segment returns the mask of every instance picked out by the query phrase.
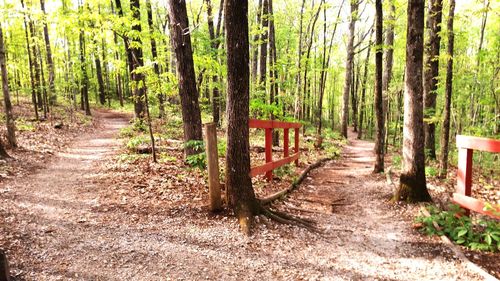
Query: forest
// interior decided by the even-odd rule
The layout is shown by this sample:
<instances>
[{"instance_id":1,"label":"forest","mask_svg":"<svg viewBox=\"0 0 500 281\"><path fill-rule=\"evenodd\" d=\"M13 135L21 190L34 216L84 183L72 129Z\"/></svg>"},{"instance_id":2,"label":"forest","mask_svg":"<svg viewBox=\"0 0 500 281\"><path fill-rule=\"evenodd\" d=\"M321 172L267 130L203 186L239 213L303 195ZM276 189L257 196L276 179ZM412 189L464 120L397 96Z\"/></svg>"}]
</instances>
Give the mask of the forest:
<instances>
[{"instance_id":1,"label":"forest","mask_svg":"<svg viewBox=\"0 0 500 281\"><path fill-rule=\"evenodd\" d=\"M0 67L2 83L0 154L0 280L258 280L498 280L500 271L500 2L492 0L139 0L4 0L0 5Z\"/></svg>"}]
</instances>

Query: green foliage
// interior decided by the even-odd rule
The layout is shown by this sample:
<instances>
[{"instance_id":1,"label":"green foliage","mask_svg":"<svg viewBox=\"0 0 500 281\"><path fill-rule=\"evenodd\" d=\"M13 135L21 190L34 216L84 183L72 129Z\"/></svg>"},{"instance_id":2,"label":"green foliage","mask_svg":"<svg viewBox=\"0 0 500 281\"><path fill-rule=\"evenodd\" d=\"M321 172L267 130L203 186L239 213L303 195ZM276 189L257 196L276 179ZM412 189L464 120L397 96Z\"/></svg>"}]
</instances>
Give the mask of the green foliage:
<instances>
[{"instance_id":1,"label":"green foliage","mask_svg":"<svg viewBox=\"0 0 500 281\"><path fill-rule=\"evenodd\" d=\"M197 168L203 171L206 167L206 155L204 141L200 140L189 140L189 141L185 143L184 147L194 149L194 150L199 152L199 153L187 156L186 159L186 163L193 168Z\"/></svg>"},{"instance_id":2,"label":"green foliage","mask_svg":"<svg viewBox=\"0 0 500 281\"><path fill-rule=\"evenodd\" d=\"M151 141L150 137L145 135L143 135L142 134L130 138L127 143L126 146L130 151L136 151L138 147L142 146L143 145L149 145L149 144Z\"/></svg>"},{"instance_id":3,"label":"green foliage","mask_svg":"<svg viewBox=\"0 0 500 281\"><path fill-rule=\"evenodd\" d=\"M16 127L18 131L31 131L31 132L35 131L35 127L34 127L33 123L28 121L23 118L18 118L16 121Z\"/></svg>"},{"instance_id":4,"label":"green foliage","mask_svg":"<svg viewBox=\"0 0 500 281\"><path fill-rule=\"evenodd\" d=\"M420 216L416 218L416 222L423 224L422 232L428 235L446 235L453 241L458 244L475 250L496 252L500 251L500 223L494 220L489 220L481 219L474 221L469 217L463 215L463 210L457 205L450 205L449 211L442 211L433 205L427 207L431 215L430 217ZM440 229L440 231L434 227L433 222L436 222Z\"/></svg>"},{"instance_id":5,"label":"green foliage","mask_svg":"<svg viewBox=\"0 0 500 281\"><path fill-rule=\"evenodd\" d=\"M295 176L296 172L295 173L295 168L290 164L286 164L273 170L273 174L280 178L289 178Z\"/></svg>"},{"instance_id":6,"label":"green foliage","mask_svg":"<svg viewBox=\"0 0 500 281\"><path fill-rule=\"evenodd\" d=\"M427 166L426 168L425 166L425 171L426 177L436 177L438 175L438 171L435 167L431 166Z\"/></svg>"},{"instance_id":7,"label":"green foliage","mask_svg":"<svg viewBox=\"0 0 500 281\"><path fill-rule=\"evenodd\" d=\"M217 146L218 152L218 156L220 157L224 157L226 155L227 147L227 142L224 140L219 140Z\"/></svg>"}]
</instances>

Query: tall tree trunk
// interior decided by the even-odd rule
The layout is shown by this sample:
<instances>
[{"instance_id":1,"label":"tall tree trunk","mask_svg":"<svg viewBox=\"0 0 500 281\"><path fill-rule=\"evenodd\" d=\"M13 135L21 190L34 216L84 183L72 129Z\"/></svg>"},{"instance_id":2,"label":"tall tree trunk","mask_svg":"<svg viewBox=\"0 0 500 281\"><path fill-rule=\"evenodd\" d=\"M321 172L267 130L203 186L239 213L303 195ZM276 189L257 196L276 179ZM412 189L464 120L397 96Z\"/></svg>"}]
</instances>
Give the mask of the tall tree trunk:
<instances>
[{"instance_id":1,"label":"tall tree trunk","mask_svg":"<svg viewBox=\"0 0 500 281\"><path fill-rule=\"evenodd\" d=\"M363 75L363 79L361 85L362 89L361 90L360 113L359 120L359 125L357 139L362 139L363 133L363 125L365 114L366 108L365 104L366 90L368 74L368 67L369 65L372 41L372 37L373 29L372 29L367 50L367 54L364 67Z\"/></svg>"},{"instance_id":2,"label":"tall tree trunk","mask_svg":"<svg viewBox=\"0 0 500 281\"><path fill-rule=\"evenodd\" d=\"M135 84L133 88L133 92L134 108L135 117L141 119L141 120L145 118L146 111L145 98L145 93L146 89L143 81L145 81L145 75L137 70L144 65L143 61L143 57L142 42L139 36L133 37L130 45L130 49L132 57L132 67L131 78ZM135 22L132 26L132 30L140 34L141 32L141 25L140 2L139 0L130 0L130 9L132 12L132 16Z\"/></svg>"},{"instance_id":3,"label":"tall tree trunk","mask_svg":"<svg viewBox=\"0 0 500 281\"><path fill-rule=\"evenodd\" d=\"M6 123L7 131L7 138L10 146L16 148L17 144L15 132L15 126L10 97L8 75L6 64L6 53L4 44L3 31L0 23L0 69L1 73L2 87L4 99L4 106Z\"/></svg>"},{"instance_id":4,"label":"tall tree trunk","mask_svg":"<svg viewBox=\"0 0 500 281\"><path fill-rule=\"evenodd\" d=\"M190 34L185 0L169 0L170 31L171 37L172 47L176 55L176 66L179 78L179 92L181 101L184 132L184 139L186 143L192 140L202 140L201 115L198 100L199 94L196 87L196 81L194 67ZM198 153L199 152L189 146L185 146L185 152L186 156Z\"/></svg>"},{"instance_id":5,"label":"tall tree trunk","mask_svg":"<svg viewBox=\"0 0 500 281\"><path fill-rule=\"evenodd\" d=\"M40 54L38 51L37 43L35 39L36 30L34 22L30 18L29 23L29 24L31 36L32 60L34 71L34 80L36 96L36 105L40 110L43 106L43 102L41 88L41 70L39 62L39 59L41 59Z\"/></svg>"},{"instance_id":6,"label":"tall tree trunk","mask_svg":"<svg viewBox=\"0 0 500 281\"><path fill-rule=\"evenodd\" d=\"M440 178L446 178L448 165L449 142L450 132L450 117L451 107L453 79L454 36L453 26L454 22L455 0L450 0L449 13L447 25L448 40L447 49L447 60L445 92L445 103L443 115L444 115L441 136L441 144L440 167Z\"/></svg>"},{"instance_id":7,"label":"tall tree trunk","mask_svg":"<svg viewBox=\"0 0 500 281\"><path fill-rule=\"evenodd\" d=\"M388 22L386 25L386 32L384 53L385 57L385 66L383 69L383 73L382 84L384 96L387 98L388 96L388 92L392 78L393 57L394 51L394 36L395 14L395 7L394 0L390 0L390 12L388 18Z\"/></svg>"},{"instance_id":8,"label":"tall tree trunk","mask_svg":"<svg viewBox=\"0 0 500 281\"><path fill-rule=\"evenodd\" d=\"M273 4L272 0L268 0L269 30L269 49L270 73L269 75L271 79L270 82L270 104L277 107L278 103L277 101L279 92L278 85L277 55L275 35L275 30L273 8ZM279 146L279 130L273 130L273 146ZM273 113L271 113L270 119L272 120L276 119Z\"/></svg>"},{"instance_id":9,"label":"tall tree trunk","mask_svg":"<svg viewBox=\"0 0 500 281\"><path fill-rule=\"evenodd\" d=\"M94 56L95 60L96 70L97 79L98 83L99 99L100 105L104 105L106 101L106 96L104 82L101 63L97 46L97 41L94 41L96 48Z\"/></svg>"},{"instance_id":10,"label":"tall tree trunk","mask_svg":"<svg viewBox=\"0 0 500 281\"><path fill-rule=\"evenodd\" d=\"M376 38L375 43L376 47L375 56L375 95L374 100L376 120L376 128L375 149L376 158L374 166L374 173L379 173L384 171L384 139L385 141L384 132L384 118L382 84L383 75L382 71L383 57L383 48L381 47L383 43L382 35L383 25L383 17L382 0L375 0L376 12Z\"/></svg>"},{"instance_id":11,"label":"tall tree trunk","mask_svg":"<svg viewBox=\"0 0 500 281\"><path fill-rule=\"evenodd\" d=\"M357 119L358 113L357 94L357 90L359 82L359 64L357 63L353 60L353 68L354 70L354 65L356 65L356 69L352 72L351 90L352 120L353 132L357 132Z\"/></svg>"},{"instance_id":12,"label":"tall tree trunk","mask_svg":"<svg viewBox=\"0 0 500 281\"><path fill-rule=\"evenodd\" d=\"M21 0L21 4L23 9L24 14L23 21L24 19L25 34L27 50L28 55L29 67L30 74L31 88L32 104L33 104L35 116L36 120L39 120L39 117L36 96L36 86L34 72L34 59L32 55L33 55L31 51L31 40L29 34L29 27L27 16L25 9L24 1L22 0Z\"/></svg>"},{"instance_id":13,"label":"tall tree trunk","mask_svg":"<svg viewBox=\"0 0 500 281\"><path fill-rule=\"evenodd\" d=\"M249 130L248 126L249 116L249 69L248 65L249 59L248 18L248 0L226 0L225 13L226 42L227 50L227 79L228 83L227 90L228 101L227 112L228 127L227 132L226 175L226 185L229 197L229 202L238 218L242 232L249 233L253 223L253 216L258 213L259 208L252 185L250 174Z\"/></svg>"},{"instance_id":14,"label":"tall tree trunk","mask_svg":"<svg viewBox=\"0 0 500 281\"><path fill-rule=\"evenodd\" d=\"M297 78L296 76L297 86L295 95L294 116L296 119L300 118L301 114L301 106L300 102L301 98L301 66L302 56L303 34L303 21L305 4L305 0L302 1L302 2L300 14L299 29L299 40L297 50L298 54L297 55Z\"/></svg>"},{"instance_id":15,"label":"tall tree trunk","mask_svg":"<svg viewBox=\"0 0 500 281\"><path fill-rule=\"evenodd\" d=\"M358 0L351 0L350 6L351 8L351 15L349 27L349 36L347 48L347 53L345 75L344 88L343 92L342 115L341 134L347 139L347 132L349 116L349 95L351 86L352 66L354 55L354 49L355 25L358 15Z\"/></svg>"},{"instance_id":16,"label":"tall tree trunk","mask_svg":"<svg viewBox=\"0 0 500 281\"><path fill-rule=\"evenodd\" d=\"M219 11L219 17L217 25L217 30L215 30L213 19L212 11L212 7L211 0L206 0L207 10L208 26L211 43L212 52L214 53L214 59L217 59L217 51L219 47L220 43L220 25L222 21L221 16L223 8L223 0L221 0L221 5ZM220 127L220 98L219 81L219 77L216 73L212 78L213 85L212 94L212 111L213 121Z\"/></svg>"},{"instance_id":17,"label":"tall tree trunk","mask_svg":"<svg viewBox=\"0 0 500 281\"><path fill-rule=\"evenodd\" d=\"M86 115L91 115L89 100L88 90L89 86L89 80L87 72L86 65L85 56L86 58L85 49L85 35L83 27L81 27L80 32L79 38L80 54L80 65L82 74L81 87L81 102L82 106L85 111Z\"/></svg>"},{"instance_id":18,"label":"tall tree trunk","mask_svg":"<svg viewBox=\"0 0 500 281\"><path fill-rule=\"evenodd\" d=\"M158 91L159 113L159 118L163 118L165 114L165 96L161 88L160 72L160 68L158 62L157 47L157 43L153 35L150 40L151 46L152 57L154 62L154 70L156 77L157 82L158 80ZM154 30L151 1L147 0L146 3L147 14L149 30L151 34L154 34Z\"/></svg>"},{"instance_id":19,"label":"tall tree trunk","mask_svg":"<svg viewBox=\"0 0 500 281\"><path fill-rule=\"evenodd\" d=\"M394 196L394 200L399 201L413 202L432 201L426 186L424 142L423 119L423 100L422 77L423 56L424 14L425 6L424 1L418 0L409 0L408 4L406 58L405 81L404 110L403 148L402 152L403 162L403 167L400 179L400 184Z\"/></svg>"},{"instance_id":20,"label":"tall tree trunk","mask_svg":"<svg viewBox=\"0 0 500 281\"><path fill-rule=\"evenodd\" d=\"M128 68L127 69L131 77L134 69L133 58L133 52L131 47L130 49L129 39L127 35L126 34L122 34L127 60L126 60ZM123 18L124 17L123 8L122 10L121 0L115 0L115 2L117 10L119 17ZM126 91L122 91L122 97L124 92L130 94L129 89L130 91L130 87L126 86ZM127 83L122 84L124 85L129 85L128 81L129 79L130 78L126 77L126 81Z\"/></svg>"},{"instance_id":21,"label":"tall tree trunk","mask_svg":"<svg viewBox=\"0 0 500 281\"><path fill-rule=\"evenodd\" d=\"M328 53L325 59L325 52L323 55L323 63L321 72L320 77L320 92L319 103L320 101L319 107L318 118L319 116L318 123L318 129L317 133L319 137L321 137L322 125L322 102L326 87L326 81L328 73L327 69L328 69L330 61L332 48L333 44L333 40L335 36L340 16L345 0L342 0L342 3L340 4L333 30L330 40L328 48ZM324 41L326 38L326 32L327 20L326 11L327 7L325 5L324 10L324 36L325 34ZM326 43L324 43L324 53L326 50ZM332 103L333 101L333 92L332 94ZM331 114L332 119L333 121L333 114Z\"/></svg>"},{"instance_id":22,"label":"tall tree trunk","mask_svg":"<svg viewBox=\"0 0 500 281\"><path fill-rule=\"evenodd\" d=\"M269 0L263 0L262 19L261 17L262 24L261 29L262 27L262 32L260 37L260 46L259 69L259 79L258 81L259 85L259 89L266 92L267 65L267 50L268 46L269 28Z\"/></svg>"},{"instance_id":23,"label":"tall tree trunk","mask_svg":"<svg viewBox=\"0 0 500 281\"><path fill-rule=\"evenodd\" d=\"M45 8L45 0L40 0L40 3L41 9L44 15L43 27L45 46L46 47L47 65L49 73L49 95L50 103L52 104L56 102L56 98L57 98L55 90L55 69L53 61L48 29L47 18Z\"/></svg>"},{"instance_id":24,"label":"tall tree trunk","mask_svg":"<svg viewBox=\"0 0 500 281\"><path fill-rule=\"evenodd\" d=\"M116 85L116 94L119 100L121 108L122 107L124 106L124 98L123 100L124 93L122 85L122 76L119 70L117 70L115 75ZM118 46L117 34L114 30L113 32L113 36L114 44ZM115 60L120 60L119 52L115 50ZM111 6L112 14L114 14L114 8L113 1L111 1ZM127 55L128 54L128 50L126 50ZM117 0L117 3L121 1ZM120 5L120 9L121 11L121 7Z\"/></svg>"},{"instance_id":25,"label":"tall tree trunk","mask_svg":"<svg viewBox=\"0 0 500 281\"><path fill-rule=\"evenodd\" d=\"M425 147L428 157L432 159L436 159L435 144L435 116L437 92L436 94L439 72L439 56L440 48L441 30L442 8L442 0L429 0L429 10L427 20L427 26L429 37L428 43L426 45L426 64L423 83L424 89L424 117L428 120L424 123L425 143Z\"/></svg>"},{"instance_id":26,"label":"tall tree trunk","mask_svg":"<svg viewBox=\"0 0 500 281\"><path fill-rule=\"evenodd\" d=\"M252 70L251 74L252 80L255 84L258 80L257 81L257 77L259 57L259 49L260 45L259 44L260 34L256 33L253 38L253 42L252 47L253 47L252 62L251 67L252 65ZM263 0L259 0L256 13L256 26L260 29L263 4Z\"/></svg>"}]
</instances>

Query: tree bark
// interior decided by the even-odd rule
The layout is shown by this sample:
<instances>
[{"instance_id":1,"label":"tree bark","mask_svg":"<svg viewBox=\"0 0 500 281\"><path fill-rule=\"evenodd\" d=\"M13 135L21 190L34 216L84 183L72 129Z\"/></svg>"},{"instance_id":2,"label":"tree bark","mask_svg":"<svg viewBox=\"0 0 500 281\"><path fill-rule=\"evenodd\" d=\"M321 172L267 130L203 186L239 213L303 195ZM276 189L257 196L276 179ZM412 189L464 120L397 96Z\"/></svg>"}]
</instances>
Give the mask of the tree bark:
<instances>
[{"instance_id":1,"label":"tree bark","mask_svg":"<svg viewBox=\"0 0 500 281\"><path fill-rule=\"evenodd\" d=\"M437 92L436 94L439 72L439 58L441 34L442 4L442 0L429 0L429 10L427 20L427 26L429 37L428 43L426 45L426 60L423 84L424 88L424 116L427 120L424 123L425 143L425 147L427 155L430 159L436 159L435 144L435 116Z\"/></svg>"},{"instance_id":2,"label":"tree bark","mask_svg":"<svg viewBox=\"0 0 500 281\"><path fill-rule=\"evenodd\" d=\"M132 16L135 22L132 26L132 30L136 32L137 36L131 38L132 44L130 44L131 59L132 65L131 78L134 83L133 89L134 109L135 117L140 119L144 119L146 114L145 95L146 88L144 83L145 79L145 75L137 70L144 66L143 59L142 41L139 36L142 30L141 26L140 1L138 0L130 0L130 9L132 12Z\"/></svg>"},{"instance_id":3,"label":"tree bark","mask_svg":"<svg viewBox=\"0 0 500 281\"><path fill-rule=\"evenodd\" d=\"M273 8L273 4L272 0L268 0L268 13L269 17L268 21L269 31L269 58L270 64L269 68L270 84L270 93L269 100L271 105L278 106L278 102L277 101L279 92L278 85L278 80L277 59L277 53L276 46L274 18ZM279 146L279 130L273 130L273 146ZM270 118L272 120L276 119L273 113L271 113Z\"/></svg>"},{"instance_id":4,"label":"tree bark","mask_svg":"<svg viewBox=\"0 0 500 281\"><path fill-rule=\"evenodd\" d=\"M3 32L1 24L0 27L0 69L1 73L2 87L4 99L4 106L6 122L7 132L7 138L10 146L14 148L17 147L17 142L15 132L15 127L14 118L12 110L12 106L10 98L8 75L6 64L6 53L4 43Z\"/></svg>"},{"instance_id":5,"label":"tree bark","mask_svg":"<svg viewBox=\"0 0 500 281\"><path fill-rule=\"evenodd\" d=\"M35 116L36 120L39 120L38 107L37 108L36 86L34 74L34 64L31 49L31 40L29 34L29 26L26 11L24 11L25 7L24 2L25 1L21 0L21 4L23 9L24 14L23 21L24 19L25 34L28 57L29 65L30 76L31 88L32 102L34 109Z\"/></svg>"},{"instance_id":6,"label":"tree bark","mask_svg":"<svg viewBox=\"0 0 500 281\"><path fill-rule=\"evenodd\" d=\"M262 27L262 32L260 37L260 46L259 69L259 79L258 81L260 90L266 92L267 64L267 50L268 46L269 28L269 0L263 0L262 19L261 17L262 24L261 29Z\"/></svg>"},{"instance_id":7,"label":"tree bark","mask_svg":"<svg viewBox=\"0 0 500 281\"><path fill-rule=\"evenodd\" d=\"M159 113L159 118L163 118L165 115L165 96L161 89L160 70L159 63L158 65L157 43L154 36L154 32L153 17L151 1L150 0L146 0L146 6L148 22L149 30L152 35L150 40L152 56L154 63L154 72L156 76L158 83L158 91Z\"/></svg>"},{"instance_id":8,"label":"tree bark","mask_svg":"<svg viewBox=\"0 0 500 281\"><path fill-rule=\"evenodd\" d=\"M385 50L384 48L385 62L385 66L383 69L383 75L382 84L383 90L385 97L388 97L388 92L392 78L393 57L394 51L394 31L395 11L395 7L394 0L390 0L390 12L388 18L389 22L386 25Z\"/></svg>"},{"instance_id":9,"label":"tree bark","mask_svg":"<svg viewBox=\"0 0 500 281\"><path fill-rule=\"evenodd\" d=\"M251 74L252 80L255 84L258 80L257 79L258 66L259 58L259 47L260 45L258 44L260 37L259 33L256 33L253 38L253 43L252 66L252 70ZM256 13L256 26L260 29L263 4L263 0L259 0Z\"/></svg>"},{"instance_id":10,"label":"tree bark","mask_svg":"<svg viewBox=\"0 0 500 281\"><path fill-rule=\"evenodd\" d=\"M226 175L226 185L229 196L229 203L232 207L239 221L242 231L249 234L253 223L253 216L259 212L259 206L252 186L252 182L249 174L250 168L249 131L248 125L249 117L249 50L248 27L248 0L226 0L225 13L226 42L227 52L227 67L228 71L227 78L228 83L227 88L228 101L227 112L228 127L227 132Z\"/></svg>"},{"instance_id":11,"label":"tree bark","mask_svg":"<svg viewBox=\"0 0 500 281\"><path fill-rule=\"evenodd\" d=\"M301 106L300 102L301 96L301 67L302 55L303 33L303 17L305 4L305 0L302 1L302 2L300 14L299 29L299 40L297 49L298 51L297 58L297 78L296 76L297 86L295 95L294 116L296 119L300 118L301 112Z\"/></svg>"},{"instance_id":12,"label":"tree bark","mask_svg":"<svg viewBox=\"0 0 500 281\"><path fill-rule=\"evenodd\" d=\"M342 118L341 133L343 137L347 138L347 133L349 114L349 96L351 84L352 69L352 65L354 56L354 47L355 27L355 23L357 19L358 5L358 0L351 0L350 6L351 8L351 17L349 27L349 36L347 48L347 52L346 65L344 87L343 93L342 114Z\"/></svg>"},{"instance_id":13,"label":"tree bark","mask_svg":"<svg viewBox=\"0 0 500 281\"><path fill-rule=\"evenodd\" d=\"M97 42L94 42L96 46L96 52L94 55L95 59L96 71L97 79L98 83L99 101L101 105L104 105L106 101L106 96L104 82L102 70L101 61L98 53Z\"/></svg>"},{"instance_id":14,"label":"tree bark","mask_svg":"<svg viewBox=\"0 0 500 281\"><path fill-rule=\"evenodd\" d=\"M55 69L53 61L49 35L45 7L45 0L40 0L40 3L41 9L44 15L43 29L44 35L45 46L46 48L47 64L49 73L49 95L50 103L52 104L56 102L57 94L56 96L55 89Z\"/></svg>"},{"instance_id":15,"label":"tree bark","mask_svg":"<svg viewBox=\"0 0 500 281\"><path fill-rule=\"evenodd\" d=\"M449 13L447 25L448 38L447 51L447 60L445 92L445 103L443 115L444 115L441 136L441 144L440 167L440 178L446 178L448 165L449 142L450 132L450 119L453 79L454 36L453 26L454 22L455 0L450 0Z\"/></svg>"},{"instance_id":16,"label":"tree bark","mask_svg":"<svg viewBox=\"0 0 500 281\"><path fill-rule=\"evenodd\" d=\"M372 41L372 34L371 34L370 37L368 46L367 50L367 54L364 67L363 78L361 85L362 89L361 90L360 113L359 120L359 125L357 139L362 139L363 133L363 125L365 114L365 107L366 89L368 73L368 69L370 58L371 49ZM372 32L370 33L374 33L372 28Z\"/></svg>"},{"instance_id":17,"label":"tree bark","mask_svg":"<svg viewBox=\"0 0 500 281\"><path fill-rule=\"evenodd\" d=\"M384 135L385 131L384 122L383 97L382 89L383 91L383 75L382 71L383 57L383 46L382 48L383 41L382 37L383 25L383 17L382 0L375 0L376 12L376 38L375 43L376 47L375 56L375 95L374 100L376 120L376 128L375 149L376 159L374 165L374 173L379 173L384 171L384 141L385 139Z\"/></svg>"},{"instance_id":18,"label":"tree bark","mask_svg":"<svg viewBox=\"0 0 500 281\"><path fill-rule=\"evenodd\" d=\"M80 56L80 68L82 73L81 86L81 96L82 106L85 111L86 115L90 116L91 114L89 100L88 92L89 84L89 80L86 68L85 53L85 34L83 29L81 26L79 38Z\"/></svg>"},{"instance_id":19,"label":"tree bark","mask_svg":"<svg viewBox=\"0 0 500 281\"><path fill-rule=\"evenodd\" d=\"M432 201L426 186L424 145L423 116L423 100L422 77L423 55L424 17L425 1L417 0L409 0L408 4L406 58L405 81L404 110L403 149L402 151L403 167L400 179L400 184L393 198L396 201L416 202L427 201Z\"/></svg>"},{"instance_id":20,"label":"tree bark","mask_svg":"<svg viewBox=\"0 0 500 281\"><path fill-rule=\"evenodd\" d=\"M172 47L176 56L176 66L179 79L179 93L181 101L182 112L184 131L184 139L186 143L192 140L202 140L201 115L198 100L199 94L196 85L196 81L194 67L190 34L185 0L169 0L170 31ZM185 146L185 152L186 156L200 152L188 146Z\"/></svg>"}]
</instances>

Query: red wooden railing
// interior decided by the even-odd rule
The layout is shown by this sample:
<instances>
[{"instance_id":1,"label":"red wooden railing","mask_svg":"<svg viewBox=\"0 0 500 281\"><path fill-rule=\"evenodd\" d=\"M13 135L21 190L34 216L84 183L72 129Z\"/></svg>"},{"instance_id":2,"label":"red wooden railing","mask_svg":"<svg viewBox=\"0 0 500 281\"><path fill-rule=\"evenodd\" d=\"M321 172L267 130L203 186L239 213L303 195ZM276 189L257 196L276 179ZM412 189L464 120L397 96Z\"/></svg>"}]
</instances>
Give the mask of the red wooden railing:
<instances>
[{"instance_id":1,"label":"red wooden railing","mask_svg":"<svg viewBox=\"0 0 500 281\"><path fill-rule=\"evenodd\" d=\"M453 196L453 201L458 204L467 209L467 215L469 215L469 210L484 214L492 217L499 218L500 206L498 205L492 205L495 210L493 211L489 210L485 210L485 203L471 196L472 190L472 175L473 151L476 150L496 153L500 153L500 141L491 139L458 135L456 139L458 153L457 189Z\"/></svg>"},{"instance_id":2,"label":"red wooden railing","mask_svg":"<svg viewBox=\"0 0 500 281\"><path fill-rule=\"evenodd\" d=\"M299 129L302 125L299 123L285 122L269 120L263 120L249 119L249 128L258 128L265 129L265 158L266 164L265 164L251 168L250 175L252 177L261 174L265 174L268 181L271 181L273 176L271 171L277 168L293 161L294 161L297 166L300 153L299 150ZM284 129L284 158L274 161L272 159L272 129ZM294 139L294 154L290 156L289 147L289 130L293 128L295 132Z\"/></svg>"}]
</instances>

